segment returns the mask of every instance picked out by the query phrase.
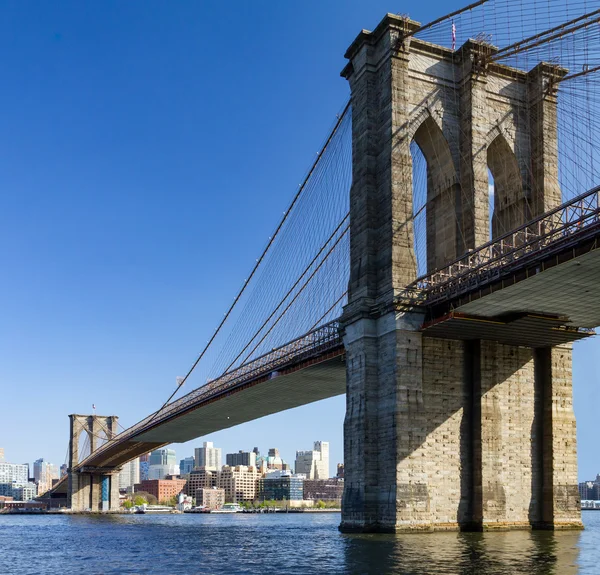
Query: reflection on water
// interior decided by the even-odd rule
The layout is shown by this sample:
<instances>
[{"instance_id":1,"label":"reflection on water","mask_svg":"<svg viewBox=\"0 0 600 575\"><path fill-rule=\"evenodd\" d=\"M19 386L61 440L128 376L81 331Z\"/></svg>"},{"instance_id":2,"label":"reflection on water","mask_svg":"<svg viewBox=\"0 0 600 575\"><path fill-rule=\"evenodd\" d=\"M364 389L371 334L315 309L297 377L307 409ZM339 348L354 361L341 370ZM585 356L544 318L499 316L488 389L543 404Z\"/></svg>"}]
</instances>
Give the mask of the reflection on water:
<instances>
[{"instance_id":1,"label":"reflection on water","mask_svg":"<svg viewBox=\"0 0 600 575\"><path fill-rule=\"evenodd\" d=\"M0 516L0 574L42 573L47 575L79 573L93 574L244 574L269 573L303 575L310 574L378 575L472 574L481 575L512 574L542 575L600 574L600 512L584 512L585 532L512 532L477 534L448 533L404 535L343 535L338 532L339 515L239 515L81 516Z\"/></svg>"},{"instance_id":2,"label":"reflection on water","mask_svg":"<svg viewBox=\"0 0 600 575\"><path fill-rule=\"evenodd\" d=\"M468 533L462 534L444 533L425 535L371 536L359 536L353 541L348 542L345 557L347 574L360 574L399 573L404 574L525 574L529 575L559 573L563 575L578 574L577 562L579 553L577 546L580 534L575 532L554 533L548 532L513 532L496 533Z\"/></svg>"}]
</instances>

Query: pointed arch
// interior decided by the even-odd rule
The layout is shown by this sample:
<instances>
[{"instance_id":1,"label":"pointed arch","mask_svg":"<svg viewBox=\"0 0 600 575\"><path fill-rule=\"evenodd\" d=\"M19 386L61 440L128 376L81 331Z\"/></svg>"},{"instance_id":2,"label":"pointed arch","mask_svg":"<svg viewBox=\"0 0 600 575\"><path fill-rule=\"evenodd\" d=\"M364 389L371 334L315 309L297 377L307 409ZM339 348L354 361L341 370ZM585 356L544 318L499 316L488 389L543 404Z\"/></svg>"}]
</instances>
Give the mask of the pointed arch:
<instances>
[{"instance_id":1,"label":"pointed arch","mask_svg":"<svg viewBox=\"0 0 600 575\"><path fill-rule=\"evenodd\" d=\"M429 113L421 123L414 133L412 140L417 146L426 162L426 194L424 210L425 214L425 238L415 236L415 242L426 240L426 270L430 271L443 266L457 257L457 198L459 194L459 187L456 167L447 141L441 129ZM419 198L415 197L416 187L413 183L413 210L415 217L418 210L423 212L423 198L419 203ZM424 251L415 245L417 257ZM423 265L418 260L418 267L423 269Z\"/></svg>"},{"instance_id":2,"label":"pointed arch","mask_svg":"<svg viewBox=\"0 0 600 575\"><path fill-rule=\"evenodd\" d=\"M489 144L487 150L487 166L493 178L490 182L493 186L490 209L493 213L491 219L491 240L525 223L528 219L527 204L523 188L523 182L517 158L511 146L503 134L498 130L497 134Z\"/></svg>"}]
</instances>

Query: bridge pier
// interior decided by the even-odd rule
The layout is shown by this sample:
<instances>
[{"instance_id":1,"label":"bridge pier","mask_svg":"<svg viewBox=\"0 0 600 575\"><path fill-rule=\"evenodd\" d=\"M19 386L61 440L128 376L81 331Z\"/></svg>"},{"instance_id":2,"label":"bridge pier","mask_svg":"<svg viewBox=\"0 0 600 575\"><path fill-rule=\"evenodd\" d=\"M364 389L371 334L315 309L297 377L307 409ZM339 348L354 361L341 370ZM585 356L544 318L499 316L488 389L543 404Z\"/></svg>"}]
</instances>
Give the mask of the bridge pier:
<instances>
[{"instance_id":1,"label":"bridge pier","mask_svg":"<svg viewBox=\"0 0 600 575\"><path fill-rule=\"evenodd\" d=\"M456 52L412 38L419 23L388 14L373 32L362 31L346 53L349 62L342 73L352 86L353 176L350 205L350 274L348 302L342 317L347 375L347 408L344 426L345 482L341 531L377 532L543 528L582 528L577 482L575 423L572 406L571 349L568 345L537 349L498 342L482 334L460 340L428 337L423 322L435 319L431 310L414 307L404 289L416 280L411 142L415 140L427 161L427 264L430 272L489 239L488 166L497 182L493 234L518 225L557 201L556 165L540 165L555 162L556 101L546 79L566 72L545 64L530 72L486 64L494 47L470 40Z\"/></svg>"},{"instance_id":2,"label":"bridge pier","mask_svg":"<svg viewBox=\"0 0 600 575\"><path fill-rule=\"evenodd\" d=\"M118 510L120 506L118 475L118 471L113 471L106 473L91 472L87 471L75 471L70 473L69 478L67 504L70 509L74 511L105 511Z\"/></svg>"},{"instance_id":3,"label":"bridge pier","mask_svg":"<svg viewBox=\"0 0 600 575\"><path fill-rule=\"evenodd\" d=\"M374 320L363 319L346 327L348 405L344 428L346 477L341 530L348 532L388 532L411 531L581 528L577 475L576 443L570 375L571 347L533 349L485 341L461 341L424 337L409 325L419 319L417 314L393 314Z\"/></svg>"}]
</instances>

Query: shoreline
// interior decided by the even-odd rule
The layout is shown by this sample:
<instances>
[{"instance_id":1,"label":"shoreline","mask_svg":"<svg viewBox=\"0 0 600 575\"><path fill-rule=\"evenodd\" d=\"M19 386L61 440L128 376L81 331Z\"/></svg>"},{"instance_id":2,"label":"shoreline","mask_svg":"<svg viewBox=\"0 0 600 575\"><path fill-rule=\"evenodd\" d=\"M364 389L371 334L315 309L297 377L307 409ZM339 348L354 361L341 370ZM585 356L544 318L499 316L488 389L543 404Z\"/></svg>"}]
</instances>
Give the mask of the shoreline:
<instances>
[{"instance_id":1,"label":"shoreline","mask_svg":"<svg viewBox=\"0 0 600 575\"><path fill-rule=\"evenodd\" d=\"M23 510L12 510L7 512L5 511L0 512L0 516L21 515L41 515L60 516L83 515L97 516L114 515L141 515L127 511L102 511L38 510L33 511ZM261 510L248 510L237 512L241 514L265 515L276 514L287 514L314 513L318 514L327 513L341 513L341 508L333 508L329 509L283 509ZM148 511L142 515L211 515L211 513L189 513L178 511L164 510L166 511Z\"/></svg>"}]
</instances>

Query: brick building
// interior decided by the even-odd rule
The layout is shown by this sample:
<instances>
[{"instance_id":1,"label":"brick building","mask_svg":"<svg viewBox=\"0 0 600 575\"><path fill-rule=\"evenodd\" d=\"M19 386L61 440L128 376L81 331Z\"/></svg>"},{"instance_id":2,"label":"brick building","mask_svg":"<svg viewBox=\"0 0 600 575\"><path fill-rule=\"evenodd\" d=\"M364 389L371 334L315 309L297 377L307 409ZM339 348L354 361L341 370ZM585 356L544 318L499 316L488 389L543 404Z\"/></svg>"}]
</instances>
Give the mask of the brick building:
<instances>
[{"instance_id":1,"label":"brick building","mask_svg":"<svg viewBox=\"0 0 600 575\"><path fill-rule=\"evenodd\" d=\"M184 479L166 479L162 480L156 479L154 480L145 480L140 483L135 485L135 492L144 491L156 497L159 503L179 494L180 492L185 491L187 481Z\"/></svg>"}]
</instances>

